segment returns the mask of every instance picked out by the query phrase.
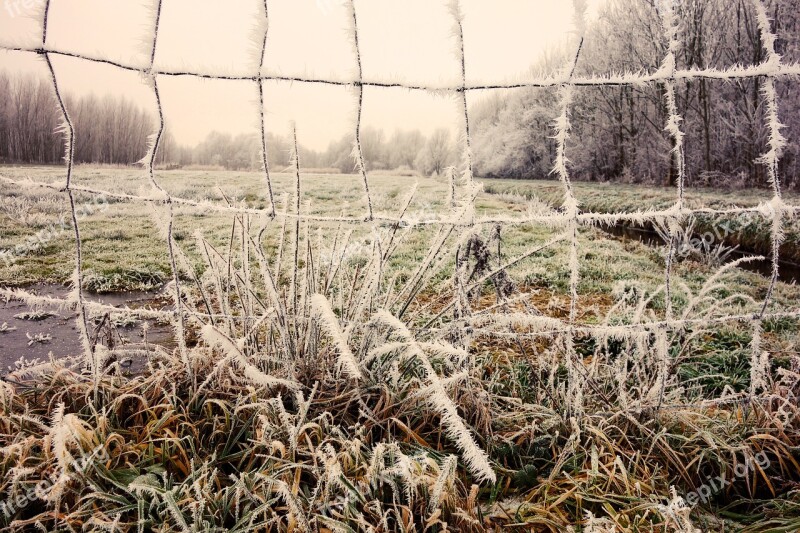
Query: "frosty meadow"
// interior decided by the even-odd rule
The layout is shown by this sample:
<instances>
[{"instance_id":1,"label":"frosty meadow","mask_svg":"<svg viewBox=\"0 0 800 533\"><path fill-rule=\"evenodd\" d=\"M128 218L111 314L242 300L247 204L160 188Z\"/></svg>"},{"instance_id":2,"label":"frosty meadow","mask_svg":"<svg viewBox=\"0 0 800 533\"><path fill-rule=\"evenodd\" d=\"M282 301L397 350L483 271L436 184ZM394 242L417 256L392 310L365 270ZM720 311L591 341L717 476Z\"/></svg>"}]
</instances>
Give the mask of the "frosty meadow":
<instances>
[{"instance_id":1,"label":"frosty meadow","mask_svg":"<svg viewBox=\"0 0 800 533\"><path fill-rule=\"evenodd\" d=\"M22 360L0 382L0 521L6 529L58 531L796 531L800 530L800 406L800 288L779 278L785 246L796 257L798 197L784 186L780 160L786 145L776 84L796 83L800 67L776 53L776 34L765 1L748 1L765 61L723 69L679 64L686 1L644 2L660 21L653 45L664 53L659 69L587 76L575 69L585 45L587 1L574 0L574 31L564 65L534 81L470 84L462 2L448 2L459 84L420 85L364 76L357 0L345 1L355 70L353 79L287 76L264 68L270 30L269 1L258 2L251 75L164 69L156 61L164 0L152 0L144 66L60 49L48 44L51 0L31 4L42 29L39 46L3 46L7 53L32 54L44 62L60 117L65 166L2 165L3 233L0 244L14 258L0 263L0 296L31 307L15 326L62 315L72 318L78 343L69 356ZM659 86L674 187L622 188L573 182L570 161L575 102L581 90ZM760 158L770 188L738 194L687 186L686 141L677 91L698 79L720 84L758 78L767 137ZM258 129L258 172L205 167L173 168L159 156L168 128L159 84L168 78L194 78L249 85ZM151 95L156 123L139 167L76 164L80 136L55 58L64 57L138 73ZM370 168L363 115L366 91L399 89L435 95L458 108L459 162L433 177L405 178ZM556 118L541 135L552 137L551 182L496 180L484 186L475 172L477 147L470 95L486 91L548 90L554 97ZM264 84L273 81L346 87L353 93L352 174L327 174L304 166L301 129L290 129L288 169L271 160ZM662 235L663 247L612 238L603 230L621 225L654 228ZM144 306L103 304L96 293L160 289ZM718 242L690 248L696 224L701 231L722 227ZM766 247L766 257L732 256L725 244L732 238L751 251ZM156 325L169 325L170 340L155 342L147 334ZM770 265L766 276L739 267L762 260ZM65 298L42 288L67 281L71 290ZM46 229L60 212L66 214L65 231ZM4 321L0 341L17 333ZM125 370L129 360L141 362L136 373ZM322 11L335 2L316 1Z\"/></svg>"}]
</instances>

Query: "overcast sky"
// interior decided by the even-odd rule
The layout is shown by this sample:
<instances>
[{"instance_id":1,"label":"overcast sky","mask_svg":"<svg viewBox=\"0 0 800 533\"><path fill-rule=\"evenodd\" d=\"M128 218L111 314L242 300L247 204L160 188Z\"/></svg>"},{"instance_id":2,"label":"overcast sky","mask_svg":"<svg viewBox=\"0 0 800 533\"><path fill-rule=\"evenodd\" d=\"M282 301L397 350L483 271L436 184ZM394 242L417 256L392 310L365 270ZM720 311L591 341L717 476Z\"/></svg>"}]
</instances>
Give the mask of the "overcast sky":
<instances>
[{"instance_id":1,"label":"overcast sky","mask_svg":"<svg viewBox=\"0 0 800 533\"><path fill-rule=\"evenodd\" d=\"M452 31L453 22L445 0L356 0L364 78L434 85L457 85L461 76ZM530 77L530 67L544 53L574 38L571 0L462 0L468 83L519 81ZM155 67L164 70L183 69L218 74L253 75L257 62L252 53L255 21L264 14L261 0L164 0ZM342 0L269 0L270 22L264 72L351 81L355 75L355 61L347 30L349 20ZM152 18L146 6L154 3L137 0L51 0L48 46L137 66L147 65L146 45L152 38ZM235 133L257 131L257 87L253 81L220 81L160 76L159 81L168 128L181 143L195 144L213 130ZM353 92L344 87L270 81L266 85L267 129L285 134L292 120L296 121L301 144L320 150L353 128L355 104ZM457 125L454 99L401 89L365 88L363 124L391 130L418 128L427 133L438 127ZM89 92L122 94L144 106L153 106L153 96L138 74L70 58L52 57L63 90L76 95ZM38 47L41 36L40 6L45 0L0 0L0 44ZM0 51L0 70L44 73L45 65L32 54ZM590 17L603 0L590 0Z\"/></svg>"}]
</instances>

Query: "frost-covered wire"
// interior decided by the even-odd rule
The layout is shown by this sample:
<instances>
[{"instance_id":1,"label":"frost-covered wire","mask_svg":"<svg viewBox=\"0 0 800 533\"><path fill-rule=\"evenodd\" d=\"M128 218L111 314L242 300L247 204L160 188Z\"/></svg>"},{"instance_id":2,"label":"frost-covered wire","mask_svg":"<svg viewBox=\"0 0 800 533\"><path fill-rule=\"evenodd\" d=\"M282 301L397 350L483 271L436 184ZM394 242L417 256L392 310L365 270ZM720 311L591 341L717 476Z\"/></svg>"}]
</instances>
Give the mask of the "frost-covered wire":
<instances>
[{"instance_id":1,"label":"frost-covered wire","mask_svg":"<svg viewBox=\"0 0 800 533\"><path fill-rule=\"evenodd\" d=\"M84 354L88 361L96 385L99 378L99 363L91 344L83 288L83 255L81 234L74 193L72 187L72 177L75 143L75 130L60 89L55 70L52 64L49 53L44 51L47 47L47 37L49 22L50 0L46 0L43 6L42 19L42 49L41 54L48 68L55 95L63 120L60 130L65 140L65 158L66 170L65 185L59 190L66 193L70 206L70 214L72 221L75 246L75 267L72 278L73 288L68 299L76 308L77 312L76 320Z\"/></svg>"},{"instance_id":2,"label":"frost-covered wire","mask_svg":"<svg viewBox=\"0 0 800 533\"><path fill-rule=\"evenodd\" d=\"M356 66L357 77L353 85L356 97L356 116L354 134L353 150L352 154L356 167L362 178L367 208L367 217L368 221L373 221L373 210L365 159L363 153L362 141L361 136L364 93L362 58L359 42L358 23L355 0L349 0L347 4L349 12L349 30Z\"/></svg>"},{"instance_id":3,"label":"frost-covered wire","mask_svg":"<svg viewBox=\"0 0 800 533\"><path fill-rule=\"evenodd\" d=\"M155 164L158 153L165 129L165 122L163 108L159 91L157 76L152 73L157 48L163 0L156 0L152 7L153 13L153 36L151 46L149 50L149 67L145 79L152 90L156 105L158 121L156 132L150 139L149 149L142 161L147 171L149 179L158 196L162 197L167 213L166 221L160 220L160 214L155 215L156 220L162 227L167 245L173 282L172 288L175 311L173 322L181 358L188 374L192 374L185 337L185 321L179 271L177 264L174 240L174 206L171 196L161 185L155 177Z\"/></svg>"},{"instance_id":4,"label":"frost-covered wire","mask_svg":"<svg viewBox=\"0 0 800 533\"><path fill-rule=\"evenodd\" d=\"M774 197L770 205L771 209L765 214L771 221L772 270L770 283L759 316L762 319L771 301L779 277L780 257L780 247L784 240L783 223L785 211L778 168L781 155L786 144L786 140L781 131L784 126L779 119L779 109L775 84L775 71L779 71L781 66L781 57L775 50L776 35L773 33L764 3L760 0L752 0L756 12L761 42L763 47L767 54L767 60L764 64L770 67L773 72L767 73L762 88L762 94L766 107L766 120L769 133L768 150L758 160L767 167L769 181L773 189Z\"/></svg>"},{"instance_id":5,"label":"frost-covered wire","mask_svg":"<svg viewBox=\"0 0 800 533\"><path fill-rule=\"evenodd\" d=\"M20 299L77 309L79 331L96 380L100 368L88 334L88 313L107 312L126 316L173 317L183 361L190 368L184 340L184 319L260 320L251 304L242 316L234 317L227 301L218 314L194 312L183 303L173 226L178 209L207 211L238 215L257 215L294 223L294 265L300 261L301 222L332 222L357 225L365 223L364 216L322 216L300 207L301 180L295 132L293 167L295 192L293 205L277 213L267 152L264 85L268 81L352 87L357 98L353 156L363 183L368 221L413 227L440 226L440 237L412 277L411 294L430 276L430 267L442 264L446 240L466 229L485 225L518 226L538 224L557 231L557 238L543 246L564 242L569 243L569 313L565 319L523 314L474 313L469 319L473 336L512 337L518 338L544 336L562 339L573 363L574 336L580 334L640 341L644 336L655 336L659 353L658 402L663 400L669 366L664 345L667 333L696 325L752 322L751 396L766 387L768 363L759 338L766 317L800 317L800 310L767 313L776 286L785 218L800 213L800 207L784 202L778 164L787 141L781 130L776 82L800 76L800 63L784 63L775 48L776 39L763 0L752 0L766 61L754 66L679 69L676 58L680 48L679 22L674 0L659 0L666 53L661 65L654 72L628 72L603 75L579 75L577 67L586 27L586 0L573 0L575 14L574 27L579 40L574 60L558 73L521 83L467 83L462 6L458 0L449 0L461 77L456 83L412 84L364 77L355 0L346 1L356 69L352 80L284 75L264 69L269 21L267 0L254 30L254 73L242 76L180 69L155 68L155 60L162 0L155 0L153 37L146 51L150 61L145 67L55 48L47 44L49 0L43 3L41 46L27 48L0 46L2 50L36 53L46 62L63 122L60 130L65 140L66 179L64 185L0 178L1 182L26 188L43 187L66 193L69 199L75 238L76 267L73 276L74 289L66 299L44 298L22 291L11 291ZM398 88L457 97L464 147L462 180L469 186L469 204L475 201L468 92L492 89L551 87L559 90L561 112L555 123L556 153L553 170L565 188L563 208L518 214L479 216L456 200L454 175L448 170L448 213L405 218L374 211L361 139L364 87ZM196 200L169 195L156 178L155 165L165 126L157 79L161 76L250 81L257 83L262 165L270 204L263 210L221 201ZM661 84L667 117L665 129L672 141L672 159L677 181L677 202L668 208L605 213L581 212L571 183L566 150L570 131L570 109L576 87L607 87ZM766 167L774 198L753 207L713 208L690 208L683 199L686 180L684 141L675 88L679 82L701 79L727 81L763 77L762 92L768 135L766 150L759 160ZM50 56L69 57L140 73L152 90L158 110L158 126L143 160L153 191L129 194L73 185L72 180L75 133ZM82 193L166 208L166 217L156 217L163 228L169 251L175 309L171 311L130 310L88 302L83 293L82 245L75 198ZM672 295L681 285L672 275L677 234L682 220L691 215L728 216L759 213L770 225L772 248L772 276L760 312L754 316L738 314L673 316ZM670 235L663 289L667 308L662 320L642 318L634 324L582 324L578 322L579 228L622 223L666 223ZM367 314L375 303L365 289L352 316L335 317L328 304L312 298L310 303L338 350L340 367L354 379L361 375L359 362L348 348L346 331ZM258 257L271 304L277 309L286 304L278 288L284 241L280 242L278 263L270 266L262 255ZM368 287L380 288L387 252L377 233L366 278ZM569 388L577 412L580 392L587 381L584 372L571 372ZM298 298L303 281L295 270L289 290L293 311L300 309ZM409 334L443 335L447 328L435 328L436 319L421 328L406 327ZM235 356L238 345L205 331L211 341ZM537 253L542 245L532 244L503 269ZM245 367L246 375L267 384L256 367ZM401 291L389 303L401 303L407 294ZM249 256L245 253L244 276L249 279ZM281 336L289 344L294 337L284 330ZM296 317L295 323L311 317ZM277 314L286 317L285 307ZM287 343L287 352L296 348Z\"/></svg>"},{"instance_id":6,"label":"frost-covered wire","mask_svg":"<svg viewBox=\"0 0 800 533\"><path fill-rule=\"evenodd\" d=\"M264 78L261 76L264 65L269 29L269 19L268 0L263 0L263 6L264 12L255 29L256 34L254 38L260 37L260 44L257 50L258 58L257 62L258 66L257 74L254 79L257 85L259 98L258 100L260 133L261 139L260 152L262 168L266 184L270 206L270 214L273 219L276 213L274 196L273 192L267 146L267 136L265 110Z\"/></svg>"},{"instance_id":7,"label":"frost-covered wire","mask_svg":"<svg viewBox=\"0 0 800 533\"><path fill-rule=\"evenodd\" d=\"M783 64L777 67L767 64L744 66L734 66L726 68L700 68L696 67L678 70L671 76L660 69L651 73L632 72L622 73L597 74L573 78L572 85L578 87L591 87L641 85L661 83L671 78L678 80L696 80L700 79L721 80L749 79L768 75L777 78L793 78L800 75L800 63ZM111 66L124 70L135 72L142 72L141 66L75 52L47 47L31 47L0 45L0 50L6 51L58 55ZM554 75L538 78L523 82L501 83L480 83L468 84L463 90L468 91L481 91L499 89L517 89L557 87L563 83L563 75L559 73ZM461 84L453 85L444 83L437 85L423 85L377 79L364 78L359 84L365 87L388 88L396 88L440 94L453 93L462 90ZM227 81L252 81L255 76L248 74L241 75L223 74L184 69L169 69L161 68L153 71L157 76L178 77L191 77L201 79ZM292 76L267 72L258 77L263 80L291 83L304 83L346 87L350 87L359 83L357 79L342 79L320 78L308 76Z\"/></svg>"}]
</instances>

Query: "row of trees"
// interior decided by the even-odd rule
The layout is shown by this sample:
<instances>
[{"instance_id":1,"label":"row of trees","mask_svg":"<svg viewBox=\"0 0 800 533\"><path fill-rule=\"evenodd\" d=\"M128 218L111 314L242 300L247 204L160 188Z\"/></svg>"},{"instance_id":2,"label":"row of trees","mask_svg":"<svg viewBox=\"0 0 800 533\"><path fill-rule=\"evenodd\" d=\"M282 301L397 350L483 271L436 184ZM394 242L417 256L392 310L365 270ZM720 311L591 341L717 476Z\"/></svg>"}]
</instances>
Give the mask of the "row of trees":
<instances>
[{"instance_id":1,"label":"row of trees","mask_svg":"<svg viewBox=\"0 0 800 533\"><path fill-rule=\"evenodd\" d=\"M58 119L54 109L55 103L50 90L37 80L31 77L13 79L4 73L0 73L0 160L42 163L52 162L63 156L63 141L52 133L58 128Z\"/></svg>"},{"instance_id":2,"label":"row of trees","mask_svg":"<svg viewBox=\"0 0 800 533\"><path fill-rule=\"evenodd\" d=\"M13 77L0 72L0 161L38 163L56 163L64 157L63 137L54 133L61 128L62 120L51 84L32 76ZM109 164L131 164L141 159L147 150L147 138L155 129L153 117L129 100L108 95L102 98L91 94L77 98L67 94L65 102L75 129L81 133L75 137L75 161Z\"/></svg>"},{"instance_id":3,"label":"row of trees","mask_svg":"<svg viewBox=\"0 0 800 533\"><path fill-rule=\"evenodd\" d=\"M671 139L664 130L667 117L663 85L656 84L577 88L571 110L573 129L568 148L575 178L590 180L625 180L667 184L674 183L676 173L670 157ZM678 109L683 119L681 126L686 135L685 146L688 175L691 184L758 186L766 185L766 172L756 160L767 148L769 134L765 118L766 104L762 94L764 78L728 80L697 79L676 84ZM492 99L476 107L474 115L477 171L486 176L542 177L548 174L553 159L552 122L560 111L556 90L540 89ZM751 0L683 0L678 3L681 45L677 68L724 68L759 64L767 59ZM656 0L608 0L598 19L589 29L575 75L585 75L658 70L667 51ZM788 185L800 186L797 177L800 166L800 117L797 113L800 96L792 79L777 83L781 117L789 143L783 155L780 169ZM765 0L777 38L776 47L786 63L800 59L800 14L795 0ZM552 72L568 64L572 50L538 64L539 72Z\"/></svg>"},{"instance_id":4,"label":"row of trees","mask_svg":"<svg viewBox=\"0 0 800 533\"><path fill-rule=\"evenodd\" d=\"M449 131L445 129L437 129L427 138L419 130L407 131L397 130L388 139L383 131L372 128L364 128L361 133L362 150L368 170L395 169L413 169L425 175L441 174L447 166L456 164L454 144ZM197 165L220 167L235 170L255 170L261 167L260 148L260 138L255 134L233 134L216 132L211 133L195 147L179 146L173 142L166 143L161 150L162 157L167 161L178 166ZM355 162L353 157L354 135L345 135L338 140L331 142L327 150L320 152L299 146L302 163L306 167L337 169L343 173L354 172ZM269 162L272 167L279 170L291 164L290 157L292 147L288 137L267 132L267 149Z\"/></svg>"},{"instance_id":5,"label":"row of trees","mask_svg":"<svg viewBox=\"0 0 800 533\"><path fill-rule=\"evenodd\" d=\"M424 175L441 174L445 168L456 163L456 149L449 130L442 128L436 129L428 138L418 130L407 131L397 130L388 139L383 131L372 128L364 128L361 133L362 150L368 170L393 169L413 169ZM352 153L354 142L354 135L345 135L339 140L331 143L327 151L320 155L320 162L325 166L337 168L344 172L352 172L354 163Z\"/></svg>"},{"instance_id":6,"label":"row of trees","mask_svg":"<svg viewBox=\"0 0 800 533\"><path fill-rule=\"evenodd\" d=\"M63 138L55 133L61 125L61 115L50 83L32 76L14 77L0 72L0 162L56 163L62 160L64 153ZM75 161L81 163L132 164L140 160L147 151L148 136L154 132L156 124L152 115L129 100L108 95L100 98L93 94L76 98L67 94L65 101L76 131ZM416 170L426 175L443 172L444 168L455 163L454 143L448 130L440 128L427 137L419 131L396 131L388 138L382 130L364 128L361 137L363 154L369 170L403 168ZM261 168L260 137L255 134L232 135L213 131L195 147L179 145L167 130L162 140L158 160L160 164L179 166L195 165L212 166L235 170L249 170ZM302 163L307 167L336 168L345 173L354 171L353 135L345 135L320 153L300 146ZM285 136L267 133L268 159L277 170L289 166L291 149L290 140Z\"/></svg>"}]
</instances>

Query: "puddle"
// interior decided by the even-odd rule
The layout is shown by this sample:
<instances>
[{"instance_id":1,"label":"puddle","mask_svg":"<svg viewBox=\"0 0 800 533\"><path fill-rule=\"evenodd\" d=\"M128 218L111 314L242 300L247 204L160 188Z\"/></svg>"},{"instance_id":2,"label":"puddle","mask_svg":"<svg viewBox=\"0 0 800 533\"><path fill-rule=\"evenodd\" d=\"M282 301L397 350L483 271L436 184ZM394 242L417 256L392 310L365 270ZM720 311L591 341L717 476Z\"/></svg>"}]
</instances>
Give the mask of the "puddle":
<instances>
[{"instance_id":1,"label":"puddle","mask_svg":"<svg viewBox=\"0 0 800 533\"><path fill-rule=\"evenodd\" d=\"M0 301L0 325L7 324L7 330L0 332L0 375L5 375L21 357L30 360L48 361L51 353L56 358L68 357L83 353L76 323L77 314L69 311L60 311L55 307L41 307L38 314L28 319L17 318L17 315L34 312L27 304L16 300ZM171 350L176 345L172 329L169 325L148 320L110 327L100 328L99 339L101 344L108 345L110 340L116 345L144 345L143 323L148 322L147 343ZM167 298L156 292L124 292L109 294L84 293L87 300L108 305L159 310L168 310L171 304ZM33 285L24 289L38 295L64 299L68 293L68 288L54 285ZM147 361L141 356L136 356L123 363L128 372L135 373L142 370ZM94 334L100 323L100 316L90 321L90 335Z\"/></svg>"},{"instance_id":2,"label":"puddle","mask_svg":"<svg viewBox=\"0 0 800 533\"><path fill-rule=\"evenodd\" d=\"M601 230L621 240L636 240L649 246L662 246L666 243L657 232L650 229L622 224L618 224L610 227L598 226ZM783 261L779 263L779 279L786 283L800 282L800 265ZM770 258L760 261L754 261L742 264L740 268L761 274L766 277L772 277L772 267ZM730 259L733 260L748 256L763 255L754 252L738 248L730 254Z\"/></svg>"}]
</instances>

